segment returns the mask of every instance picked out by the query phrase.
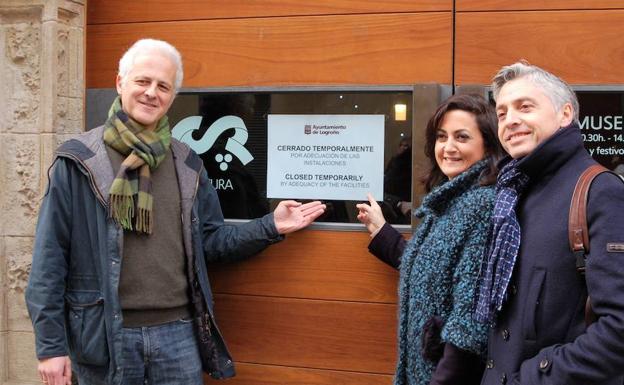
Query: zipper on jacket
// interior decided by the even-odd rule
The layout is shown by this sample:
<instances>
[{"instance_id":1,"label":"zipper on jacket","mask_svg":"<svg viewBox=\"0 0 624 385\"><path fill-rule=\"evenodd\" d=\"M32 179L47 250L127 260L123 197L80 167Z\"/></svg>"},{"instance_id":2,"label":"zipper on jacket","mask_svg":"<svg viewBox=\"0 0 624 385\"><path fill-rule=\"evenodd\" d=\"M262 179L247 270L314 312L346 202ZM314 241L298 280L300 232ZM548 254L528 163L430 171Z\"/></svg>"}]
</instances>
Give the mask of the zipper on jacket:
<instances>
[{"instance_id":1,"label":"zipper on jacket","mask_svg":"<svg viewBox=\"0 0 624 385\"><path fill-rule=\"evenodd\" d=\"M211 325L211 320L214 325L213 315L207 307L204 313L200 316L200 328L204 330L206 336L212 336ZM200 177L200 173L197 173L195 187L191 202L195 202L199 186ZM196 218L193 218L193 211L191 206L191 226ZM183 227L185 226L184 214L181 214L181 218ZM200 274L195 267L194 267L195 274ZM205 297L200 287L199 288L202 297ZM193 230L191 227L191 237L192 237ZM194 254L194 250L190 251ZM204 298L204 302L208 299ZM190 246L193 250L193 245ZM194 261L195 265L198 262ZM195 255L195 259L198 257Z\"/></svg>"},{"instance_id":2,"label":"zipper on jacket","mask_svg":"<svg viewBox=\"0 0 624 385\"><path fill-rule=\"evenodd\" d=\"M204 314L204 324L206 328L207 333L210 337L211 334L210 319L211 318L208 309Z\"/></svg>"},{"instance_id":3,"label":"zipper on jacket","mask_svg":"<svg viewBox=\"0 0 624 385\"><path fill-rule=\"evenodd\" d=\"M196 183L194 193L191 202L194 202L198 191L199 182L200 178L200 176L201 168L199 173L197 173Z\"/></svg>"},{"instance_id":4,"label":"zipper on jacket","mask_svg":"<svg viewBox=\"0 0 624 385\"><path fill-rule=\"evenodd\" d=\"M198 173L198 175L196 179L196 182L194 192L191 201L191 203L195 202L195 199L198 191L199 181L200 178ZM181 218L182 226L185 227L185 223L183 210L181 210ZM191 225L193 221L193 219L192 206L191 208Z\"/></svg>"}]
</instances>

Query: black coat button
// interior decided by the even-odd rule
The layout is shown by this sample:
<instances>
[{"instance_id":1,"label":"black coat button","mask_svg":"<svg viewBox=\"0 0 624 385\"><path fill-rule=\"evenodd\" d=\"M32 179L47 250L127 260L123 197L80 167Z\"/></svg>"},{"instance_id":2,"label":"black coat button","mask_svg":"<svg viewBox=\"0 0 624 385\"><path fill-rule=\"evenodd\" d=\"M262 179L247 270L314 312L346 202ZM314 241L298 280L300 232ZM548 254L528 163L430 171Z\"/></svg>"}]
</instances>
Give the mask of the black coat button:
<instances>
[{"instance_id":1,"label":"black coat button","mask_svg":"<svg viewBox=\"0 0 624 385\"><path fill-rule=\"evenodd\" d=\"M505 330L502 330L501 334L504 341L508 341L510 336L510 333L508 329L503 329Z\"/></svg>"},{"instance_id":2,"label":"black coat button","mask_svg":"<svg viewBox=\"0 0 624 385\"><path fill-rule=\"evenodd\" d=\"M494 363L492 359L489 359L486 363L486 368L488 369L492 369L494 367Z\"/></svg>"},{"instance_id":3,"label":"black coat button","mask_svg":"<svg viewBox=\"0 0 624 385\"><path fill-rule=\"evenodd\" d=\"M505 385L507 382L507 377L505 373L503 373L500 380L501 384Z\"/></svg>"}]
</instances>

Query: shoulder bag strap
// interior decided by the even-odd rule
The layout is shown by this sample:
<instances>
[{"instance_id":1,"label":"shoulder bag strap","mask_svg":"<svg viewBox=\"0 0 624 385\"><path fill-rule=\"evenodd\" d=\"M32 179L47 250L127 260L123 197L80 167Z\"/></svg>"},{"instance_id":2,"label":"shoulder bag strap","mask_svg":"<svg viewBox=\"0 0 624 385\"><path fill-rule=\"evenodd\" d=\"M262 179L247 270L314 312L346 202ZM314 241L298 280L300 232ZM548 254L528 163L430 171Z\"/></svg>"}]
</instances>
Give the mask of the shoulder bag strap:
<instances>
[{"instance_id":1,"label":"shoulder bag strap","mask_svg":"<svg viewBox=\"0 0 624 385\"><path fill-rule=\"evenodd\" d=\"M609 172L609 170L601 165L596 164L589 167L582 173L577 182L572 198L570 206L568 226L569 239L570 247L576 258L576 266L577 270L580 274L584 274L586 256L590 250L589 237L587 225L586 211L589 189L595 177L604 172Z\"/></svg>"},{"instance_id":2,"label":"shoulder bag strap","mask_svg":"<svg viewBox=\"0 0 624 385\"><path fill-rule=\"evenodd\" d=\"M589 189L595 177L604 172L609 172L609 170L601 165L596 164L587 168L580 176L575 187L570 206L568 226L568 230L570 247L575 256L576 262L576 270L584 277L585 271L586 257L590 250L589 235L588 231L586 214ZM585 307L585 322L587 326L594 322L597 318L591 307L590 299L588 296Z\"/></svg>"}]
</instances>

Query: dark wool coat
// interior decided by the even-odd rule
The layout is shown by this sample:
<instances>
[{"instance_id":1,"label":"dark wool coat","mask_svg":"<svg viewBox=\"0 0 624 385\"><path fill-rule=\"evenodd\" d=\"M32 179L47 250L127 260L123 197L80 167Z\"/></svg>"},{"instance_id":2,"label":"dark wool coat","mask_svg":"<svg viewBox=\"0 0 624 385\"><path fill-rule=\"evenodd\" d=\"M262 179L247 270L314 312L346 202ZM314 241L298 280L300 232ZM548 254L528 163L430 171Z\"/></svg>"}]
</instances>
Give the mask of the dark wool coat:
<instances>
[{"instance_id":1,"label":"dark wool coat","mask_svg":"<svg viewBox=\"0 0 624 385\"><path fill-rule=\"evenodd\" d=\"M508 291L509 296L489 337L489 355L482 385L502 384L595 385L621 384L624 371L624 252L609 252L608 243L624 243L624 185L619 178L611 174L603 174L597 177L590 190L587 210L591 251L587 263L586 278L595 313L601 318L585 330L584 307L587 286L575 269L575 259L569 248L567 226L569 208L572 192L580 174L590 165L595 163L584 149L580 129L575 124L557 132L518 163L521 170L528 174L530 181L515 210L521 227L521 245Z\"/></svg>"},{"instance_id":2,"label":"dark wool coat","mask_svg":"<svg viewBox=\"0 0 624 385\"><path fill-rule=\"evenodd\" d=\"M478 180L487 163L481 161L462 174L435 188L425 197L421 206L416 213L422 220L400 259L399 316L399 351L395 384L424 385L429 384L436 365L421 356L421 338L424 324L434 316L440 317L444 323L441 332L442 341L453 345L476 356L485 350L487 327L473 320L472 311L478 273L487 243L487 233L495 195L492 186L479 186ZM393 236L388 236L389 226L385 226L370 244L369 249L383 260L393 265L392 257L379 249L400 250L404 244L396 232Z\"/></svg>"}]
</instances>

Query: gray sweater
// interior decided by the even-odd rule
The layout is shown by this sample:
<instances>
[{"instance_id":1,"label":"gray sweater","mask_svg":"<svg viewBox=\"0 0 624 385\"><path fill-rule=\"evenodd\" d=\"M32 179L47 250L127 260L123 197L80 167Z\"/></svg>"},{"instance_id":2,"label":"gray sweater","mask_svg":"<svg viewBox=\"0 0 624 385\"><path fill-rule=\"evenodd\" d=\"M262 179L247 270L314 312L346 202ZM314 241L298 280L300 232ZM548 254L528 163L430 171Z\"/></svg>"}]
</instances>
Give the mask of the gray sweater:
<instances>
[{"instance_id":1,"label":"gray sweater","mask_svg":"<svg viewBox=\"0 0 624 385\"><path fill-rule=\"evenodd\" d=\"M130 231L124 231L123 253L119 289L119 293L122 309L124 327L137 327L161 324L190 316L189 306L188 283L185 264L186 260L183 249L181 224L180 195L172 156L170 150L164 161L151 174L154 203L154 226L153 233L149 235ZM118 171L124 156L107 147L107 152L111 160L114 171Z\"/></svg>"}]
</instances>

